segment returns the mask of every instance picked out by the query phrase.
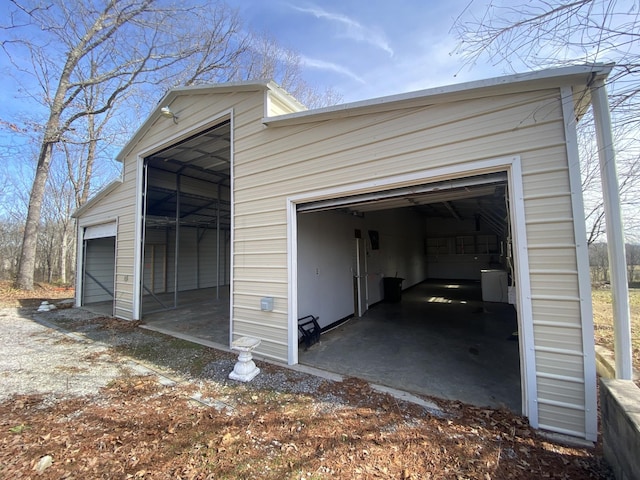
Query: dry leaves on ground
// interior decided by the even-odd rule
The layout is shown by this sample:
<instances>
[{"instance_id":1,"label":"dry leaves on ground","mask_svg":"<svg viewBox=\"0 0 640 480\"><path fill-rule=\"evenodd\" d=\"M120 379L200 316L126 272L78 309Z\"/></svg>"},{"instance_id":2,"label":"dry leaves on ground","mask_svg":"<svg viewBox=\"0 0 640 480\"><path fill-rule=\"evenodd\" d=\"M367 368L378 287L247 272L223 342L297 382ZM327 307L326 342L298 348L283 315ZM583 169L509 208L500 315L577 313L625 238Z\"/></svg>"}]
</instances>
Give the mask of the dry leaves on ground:
<instances>
[{"instance_id":1,"label":"dry leaves on ground","mask_svg":"<svg viewBox=\"0 0 640 480\"><path fill-rule=\"evenodd\" d=\"M129 478L160 479L250 478L273 479L300 478L387 478L410 479L435 478L474 479L609 478L594 449L573 448L552 443L538 437L521 418L502 411L474 408L455 403L446 404L451 414L444 417L431 415L421 408L372 391L366 383L351 378L339 383L326 382L317 396L240 387L219 389L209 383L200 391L204 397L225 397L226 402L216 408L188 399L194 387L188 383L170 387L160 386L152 377L128 377L116 381L95 398L79 398L51 404L40 397L21 397L0 406L0 475L10 474L11 478ZM39 462L48 455L52 463L36 476Z\"/></svg>"}]
</instances>

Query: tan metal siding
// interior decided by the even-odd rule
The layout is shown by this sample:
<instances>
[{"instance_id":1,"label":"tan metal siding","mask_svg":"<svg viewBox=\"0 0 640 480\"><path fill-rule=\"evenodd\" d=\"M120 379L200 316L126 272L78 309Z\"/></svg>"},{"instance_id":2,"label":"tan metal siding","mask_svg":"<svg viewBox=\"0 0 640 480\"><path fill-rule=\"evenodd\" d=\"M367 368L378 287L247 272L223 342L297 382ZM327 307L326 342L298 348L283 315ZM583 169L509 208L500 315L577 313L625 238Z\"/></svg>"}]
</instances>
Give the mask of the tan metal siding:
<instances>
[{"instance_id":1,"label":"tan metal siding","mask_svg":"<svg viewBox=\"0 0 640 480\"><path fill-rule=\"evenodd\" d=\"M522 160L525 211L532 285L533 318L535 338L539 392L539 413L541 421L553 426L558 416L567 415L559 425L566 430L579 431L584 428L584 415L576 414L573 405L584 405L584 390L579 387L568 388L561 382L551 382L544 375L563 375L571 385L580 385L584 375L583 359L579 355L582 347L575 244L562 112L558 91L541 91L416 108L294 126L254 130L251 136L237 136L235 181L236 221L235 256L236 266L243 261L243 251L245 243L257 241L277 249L286 249L285 209L287 196L477 160L517 154ZM266 285L259 285L263 278L277 283L282 292L285 273L275 256L273 267L247 271L238 268L236 275L253 291L269 290ZM286 360L286 328L276 340L264 344L282 360ZM234 307L237 313L247 311L256 298L239 297ZM242 326L245 332L257 331L248 323ZM557 404L560 397L567 405ZM281 211L279 219L274 209Z\"/></svg>"}]
</instances>

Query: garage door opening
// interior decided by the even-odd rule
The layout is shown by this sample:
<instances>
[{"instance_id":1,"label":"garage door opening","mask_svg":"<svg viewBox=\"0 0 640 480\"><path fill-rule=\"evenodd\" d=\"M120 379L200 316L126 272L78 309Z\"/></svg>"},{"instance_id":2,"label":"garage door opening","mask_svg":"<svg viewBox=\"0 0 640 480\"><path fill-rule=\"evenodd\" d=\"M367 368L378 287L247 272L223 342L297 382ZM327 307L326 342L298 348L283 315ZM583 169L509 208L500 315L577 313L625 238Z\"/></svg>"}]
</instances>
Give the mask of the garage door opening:
<instances>
[{"instance_id":1,"label":"garage door opening","mask_svg":"<svg viewBox=\"0 0 640 480\"><path fill-rule=\"evenodd\" d=\"M110 223L87 227L83 231L82 285L81 305L86 308L105 315L113 315L114 307L115 263L115 253L116 223Z\"/></svg>"},{"instance_id":2,"label":"garage door opening","mask_svg":"<svg viewBox=\"0 0 640 480\"><path fill-rule=\"evenodd\" d=\"M522 414L518 320L515 305L514 263L512 253L507 173L500 172L362 195L299 204L297 216L298 316L315 315L323 329L321 342L306 350L300 346L299 362L416 393L482 405L505 407Z\"/></svg>"},{"instance_id":3,"label":"garage door opening","mask_svg":"<svg viewBox=\"0 0 640 480\"><path fill-rule=\"evenodd\" d=\"M231 134L229 121L225 121L154 154L144 159L143 260L141 292L141 315L146 324L162 331L180 333L225 344L229 335L230 231L231 216L230 185Z\"/></svg>"}]
</instances>

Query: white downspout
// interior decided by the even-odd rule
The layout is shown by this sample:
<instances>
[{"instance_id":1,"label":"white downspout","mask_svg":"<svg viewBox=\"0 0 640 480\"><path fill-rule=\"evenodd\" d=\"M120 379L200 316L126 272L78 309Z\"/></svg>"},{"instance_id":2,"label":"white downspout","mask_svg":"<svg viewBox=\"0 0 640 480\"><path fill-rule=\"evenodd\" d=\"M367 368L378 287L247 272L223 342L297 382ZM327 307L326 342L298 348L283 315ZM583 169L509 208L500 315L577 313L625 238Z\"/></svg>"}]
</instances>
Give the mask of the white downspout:
<instances>
[{"instance_id":1,"label":"white downspout","mask_svg":"<svg viewBox=\"0 0 640 480\"><path fill-rule=\"evenodd\" d=\"M622 222L618 182L613 144L610 113L607 94L603 79L596 79L590 88L592 99L598 149L605 216L609 263L611 274L611 281L614 322L614 346L616 379L632 380L633 372L632 368L630 314L626 265L624 236Z\"/></svg>"}]
</instances>

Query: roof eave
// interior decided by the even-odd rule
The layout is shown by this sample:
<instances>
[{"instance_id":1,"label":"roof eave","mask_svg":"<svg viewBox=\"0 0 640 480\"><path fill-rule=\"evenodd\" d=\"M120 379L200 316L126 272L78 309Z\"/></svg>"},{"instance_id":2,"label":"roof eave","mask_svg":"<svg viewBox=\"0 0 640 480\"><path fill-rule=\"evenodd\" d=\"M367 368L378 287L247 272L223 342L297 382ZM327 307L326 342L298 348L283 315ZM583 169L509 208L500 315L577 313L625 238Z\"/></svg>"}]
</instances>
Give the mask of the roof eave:
<instances>
[{"instance_id":1,"label":"roof eave","mask_svg":"<svg viewBox=\"0 0 640 480\"><path fill-rule=\"evenodd\" d=\"M372 99L278 116L263 118L263 124L276 127L361 115L366 113L381 112L401 108L404 104L416 106L456 101L509 92L520 92L558 87L566 85L587 87L596 78L606 78L613 67L611 64L592 64L549 69L498 77L434 88Z\"/></svg>"}]
</instances>

